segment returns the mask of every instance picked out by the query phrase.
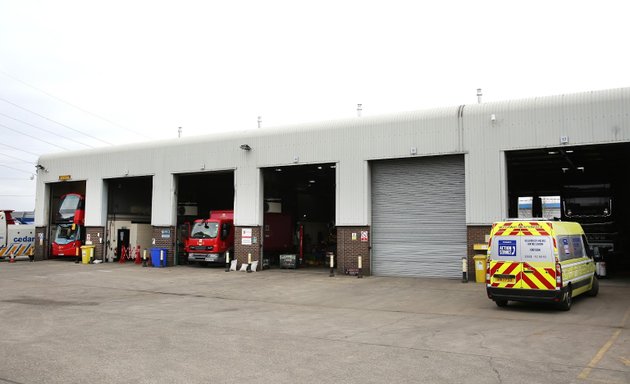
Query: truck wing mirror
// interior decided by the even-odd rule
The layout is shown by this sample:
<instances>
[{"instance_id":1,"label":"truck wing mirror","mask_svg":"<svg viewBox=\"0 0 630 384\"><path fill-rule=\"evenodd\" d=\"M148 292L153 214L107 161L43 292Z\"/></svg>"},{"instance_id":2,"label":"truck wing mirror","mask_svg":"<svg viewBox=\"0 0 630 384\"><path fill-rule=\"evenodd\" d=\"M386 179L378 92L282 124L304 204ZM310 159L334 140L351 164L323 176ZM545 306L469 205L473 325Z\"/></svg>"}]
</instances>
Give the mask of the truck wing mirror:
<instances>
[{"instance_id":1,"label":"truck wing mirror","mask_svg":"<svg viewBox=\"0 0 630 384\"><path fill-rule=\"evenodd\" d=\"M228 223L224 223L222 224L221 233L221 239L224 240L229 236L229 225Z\"/></svg>"}]
</instances>

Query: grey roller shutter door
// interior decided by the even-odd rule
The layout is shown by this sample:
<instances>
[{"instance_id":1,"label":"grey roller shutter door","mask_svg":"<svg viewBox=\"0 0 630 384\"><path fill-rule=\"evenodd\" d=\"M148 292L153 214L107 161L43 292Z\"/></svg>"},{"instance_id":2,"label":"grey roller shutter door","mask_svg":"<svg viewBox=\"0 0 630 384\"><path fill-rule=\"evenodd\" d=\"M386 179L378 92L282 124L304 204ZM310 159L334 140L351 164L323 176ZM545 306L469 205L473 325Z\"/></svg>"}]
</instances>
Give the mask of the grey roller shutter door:
<instances>
[{"instance_id":1,"label":"grey roller shutter door","mask_svg":"<svg viewBox=\"0 0 630 384\"><path fill-rule=\"evenodd\" d=\"M465 217L465 184L464 159L462 155L378 161L371 162L372 179L372 270L375 275L386 276L450 277L461 277L461 258L466 256L467 236Z\"/></svg>"}]
</instances>

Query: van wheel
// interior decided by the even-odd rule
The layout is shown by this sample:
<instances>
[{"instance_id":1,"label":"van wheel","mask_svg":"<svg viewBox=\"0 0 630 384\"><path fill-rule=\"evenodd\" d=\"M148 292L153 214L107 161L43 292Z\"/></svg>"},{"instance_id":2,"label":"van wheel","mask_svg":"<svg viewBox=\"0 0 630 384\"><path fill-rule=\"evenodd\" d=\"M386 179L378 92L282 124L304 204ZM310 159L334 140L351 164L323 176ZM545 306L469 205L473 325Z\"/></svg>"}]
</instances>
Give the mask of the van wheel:
<instances>
[{"instance_id":1,"label":"van wheel","mask_svg":"<svg viewBox=\"0 0 630 384\"><path fill-rule=\"evenodd\" d=\"M570 310L572 303L572 290L571 286L569 286L567 292L566 292L562 301L559 305L559 308L564 311L566 311Z\"/></svg>"},{"instance_id":2,"label":"van wheel","mask_svg":"<svg viewBox=\"0 0 630 384\"><path fill-rule=\"evenodd\" d=\"M592 286L590 290L588 292L588 296L593 297L597 296L599 289L599 283L597 277L593 276Z\"/></svg>"},{"instance_id":3,"label":"van wheel","mask_svg":"<svg viewBox=\"0 0 630 384\"><path fill-rule=\"evenodd\" d=\"M495 304L499 307L506 307L508 303L508 300L495 300Z\"/></svg>"}]
</instances>

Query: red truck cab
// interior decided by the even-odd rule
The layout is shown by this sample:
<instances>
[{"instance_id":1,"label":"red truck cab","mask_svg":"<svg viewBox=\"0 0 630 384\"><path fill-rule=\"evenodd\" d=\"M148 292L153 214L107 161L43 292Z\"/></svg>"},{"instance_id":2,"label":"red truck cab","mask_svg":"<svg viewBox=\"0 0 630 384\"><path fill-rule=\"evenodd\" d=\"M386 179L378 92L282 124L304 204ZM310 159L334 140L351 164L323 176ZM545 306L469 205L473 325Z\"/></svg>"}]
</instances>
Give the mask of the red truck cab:
<instances>
[{"instance_id":1,"label":"red truck cab","mask_svg":"<svg viewBox=\"0 0 630 384\"><path fill-rule=\"evenodd\" d=\"M226 264L226 252L229 251L233 256L234 238L233 211L212 211L208 219L199 219L195 220L191 228L188 238L184 239L185 250L188 255L188 261L203 264L215 263L222 264Z\"/></svg>"}]
</instances>

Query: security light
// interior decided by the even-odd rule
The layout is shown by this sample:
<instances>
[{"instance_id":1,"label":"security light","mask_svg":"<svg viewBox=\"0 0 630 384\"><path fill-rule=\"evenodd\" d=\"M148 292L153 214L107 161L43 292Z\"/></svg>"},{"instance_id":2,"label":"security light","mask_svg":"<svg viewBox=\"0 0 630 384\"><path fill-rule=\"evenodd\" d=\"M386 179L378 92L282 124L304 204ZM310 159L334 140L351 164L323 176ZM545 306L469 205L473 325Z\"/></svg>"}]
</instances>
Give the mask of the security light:
<instances>
[{"instance_id":1,"label":"security light","mask_svg":"<svg viewBox=\"0 0 630 384\"><path fill-rule=\"evenodd\" d=\"M244 145L240 145L240 149L247 151L250 151L252 148L247 144L242 144Z\"/></svg>"}]
</instances>

